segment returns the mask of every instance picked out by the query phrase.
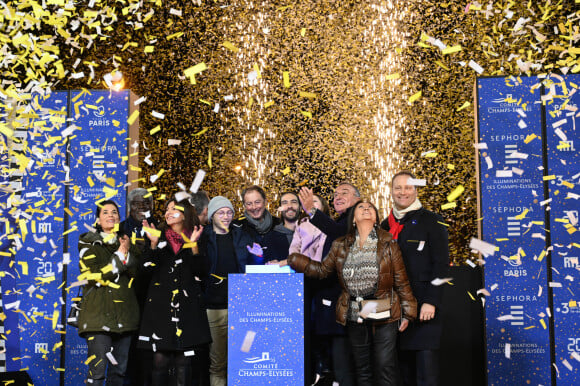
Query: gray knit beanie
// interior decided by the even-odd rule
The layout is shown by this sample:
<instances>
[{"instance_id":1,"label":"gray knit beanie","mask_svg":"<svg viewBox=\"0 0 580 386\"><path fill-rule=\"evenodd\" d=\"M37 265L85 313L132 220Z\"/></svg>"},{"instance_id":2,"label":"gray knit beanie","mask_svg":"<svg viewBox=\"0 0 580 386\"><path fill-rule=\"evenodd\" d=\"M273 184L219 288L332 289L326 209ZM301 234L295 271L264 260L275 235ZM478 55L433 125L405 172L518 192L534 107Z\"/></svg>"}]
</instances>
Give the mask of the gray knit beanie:
<instances>
[{"instance_id":1,"label":"gray knit beanie","mask_svg":"<svg viewBox=\"0 0 580 386\"><path fill-rule=\"evenodd\" d=\"M210 223L215 212L222 208L226 207L230 209L235 213L234 207L228 198L221 196L217 196L213 198L209 201L208 208L208 218Z\"/></svg>"}]
</instances>

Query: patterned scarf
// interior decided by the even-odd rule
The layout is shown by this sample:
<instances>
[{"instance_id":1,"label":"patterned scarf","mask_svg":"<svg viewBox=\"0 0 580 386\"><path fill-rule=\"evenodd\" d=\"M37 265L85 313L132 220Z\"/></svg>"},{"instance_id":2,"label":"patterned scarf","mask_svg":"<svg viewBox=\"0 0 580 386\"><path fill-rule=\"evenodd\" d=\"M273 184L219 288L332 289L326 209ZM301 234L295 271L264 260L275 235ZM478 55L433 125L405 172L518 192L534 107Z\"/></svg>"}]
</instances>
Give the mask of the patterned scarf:
<instances>
[{"instance_id":1,"label":"patterned scarf","mask_svg":"<svg viewBox=\"0 0 580 386\"><path fill-rule=\"evenodd\" d=\"M167 240L172 248L174 254L178 254L180 250L184 243L183 237L179 234L169 228L165 231L165 235ZM185 230L184 229L184 233L189 239L191 236L192 232Z\"/></svg>"}]
</instances>

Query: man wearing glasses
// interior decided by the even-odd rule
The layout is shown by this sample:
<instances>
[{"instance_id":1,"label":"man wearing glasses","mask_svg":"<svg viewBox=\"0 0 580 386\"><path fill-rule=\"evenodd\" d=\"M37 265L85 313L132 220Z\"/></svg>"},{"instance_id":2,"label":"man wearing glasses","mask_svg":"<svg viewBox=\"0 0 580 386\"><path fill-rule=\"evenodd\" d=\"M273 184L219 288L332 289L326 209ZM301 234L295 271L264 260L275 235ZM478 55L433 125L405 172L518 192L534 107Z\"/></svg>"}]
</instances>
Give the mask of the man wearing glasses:
<instances>
[{"instance_id":1,"label":"man wearing glasses","mask_svg":"<svg viewBox=\"0 0 580 386\"><path fill-rule=\"evenodd\" d=\"M252 237L253 241L250 245L256 243L263 247L266 234L272 232L273 228L281 223L280 219L271 215L267 208L266 192L259 186L254 185L245 189L242 193L242 201L245 209L244 214L245 217L236 221L235 226L239 226ZM254 251L259 257L254 264L264 264L263 251Z\"/></svg>"},{"instance_id":2,"label":"man wearing glasses","mask_svg":"<svg viewBox=\"0 0 580 386\"><path fill-rule=\"evenodd\" d=\"M209 224L205 226L200 242L200 253L208 257L209 268L209 276L206 281L205 300L212 341L209 349L210 355L210 382L212 386L221 385L226 385L227 377L228 295L228 285L227 280L228 274L245 273L245 266L253 261L255 257L251 254L247 247L253 242L250 236L239 227L232 227L234 212L233 204L226 198L222 196L217 196L210 200L208 207Z\"/></svg>"}]
</instances>

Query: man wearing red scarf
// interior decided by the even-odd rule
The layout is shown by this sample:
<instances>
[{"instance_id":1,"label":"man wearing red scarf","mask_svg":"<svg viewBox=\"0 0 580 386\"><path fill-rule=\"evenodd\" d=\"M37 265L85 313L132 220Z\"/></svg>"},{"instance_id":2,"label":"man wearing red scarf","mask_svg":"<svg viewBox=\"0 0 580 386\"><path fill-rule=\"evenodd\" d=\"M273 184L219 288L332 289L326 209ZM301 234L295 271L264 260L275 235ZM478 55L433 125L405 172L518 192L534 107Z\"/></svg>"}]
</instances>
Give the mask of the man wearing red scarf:
<instances>
[{"instance_id":1,"label":"man wearing red scarf","mask_svg":"<svg viewBox=\"0 0 580 386\"><path fill-rule=\"evenodd\" d=\"M399 362L404 385L438 385L438 371L439 367L438 354L442 329L441 305L443 288L432 284L433 279L447 277L449 256L447 228L441 216L425 209L417 197L416 181L414 175L406 170L396 173L392 180L392 194L394 206L387 219L382 222L381 227L392 233L400 247L413 293L417 299L419 313L418 318L399 336Z\"/></svg>"}]
</instances>

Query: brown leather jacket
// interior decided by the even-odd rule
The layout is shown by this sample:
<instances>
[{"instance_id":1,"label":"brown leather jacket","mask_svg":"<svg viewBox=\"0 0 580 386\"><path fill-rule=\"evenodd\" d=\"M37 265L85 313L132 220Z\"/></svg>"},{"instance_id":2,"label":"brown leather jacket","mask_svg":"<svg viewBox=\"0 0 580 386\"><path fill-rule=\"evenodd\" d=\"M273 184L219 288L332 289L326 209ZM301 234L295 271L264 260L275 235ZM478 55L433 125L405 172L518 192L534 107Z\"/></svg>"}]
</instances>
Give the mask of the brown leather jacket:
<instances>
[{"instance_id":1,"label":"brown leather jacket","mask_svg":"<svg viewBox=\"0 0 580 386\"><path fill-rule=\"evenodd\" d=\"M396 242L390 233L382 229L377 229L378 238L377 247L377 261L379 265L379 279L375 295L377 299L385 298L389 299L393 293L390 322L398 321L402 317L410 321L414 320L417 314L417 303L411 289L400 250ZM350 295L349 297L343 277L343 266L348 255L350 247L346 245L345 236L335 240L327 257L321 262L313 261L303 254L293 253L288 258L288 264L298 272L302 272L307 276L322 279L336 271L343 290L336 305L336 321L345 326L347 317Z\"/></svg>"}]
</instances>

